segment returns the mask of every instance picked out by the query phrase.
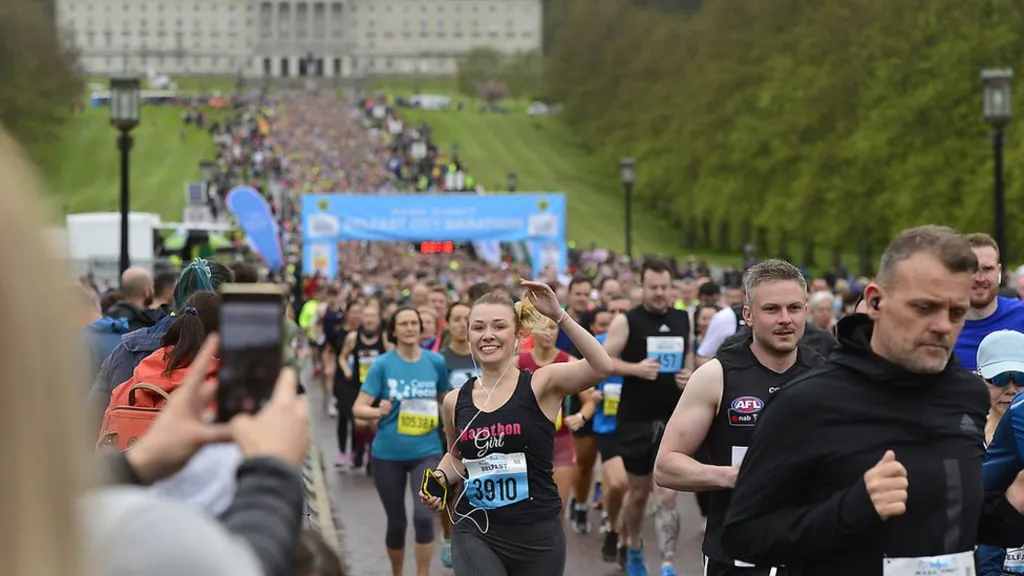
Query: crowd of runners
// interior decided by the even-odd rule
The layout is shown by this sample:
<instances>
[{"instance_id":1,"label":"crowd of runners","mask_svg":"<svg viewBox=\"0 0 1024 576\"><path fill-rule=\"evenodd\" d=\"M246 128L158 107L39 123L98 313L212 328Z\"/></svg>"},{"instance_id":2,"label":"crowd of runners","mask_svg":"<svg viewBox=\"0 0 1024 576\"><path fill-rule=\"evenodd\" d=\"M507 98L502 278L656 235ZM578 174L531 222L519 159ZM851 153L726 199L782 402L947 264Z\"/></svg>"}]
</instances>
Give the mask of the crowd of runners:
<instances>
[{"instance_id":1,"label":"crowd of runners","mask_svg":"<svg viewBox=\"0 0 1024 576\"><path fill-rule=\"evenodd\" d=\"M782 259L752 260L744 271L652 257L630 261L598 248L572 252L569 269L530 279L528 268L509 259L494 267L460 248L449 254L423 254L408 244L352 243L340 246L337 278L308 277L296 288L284 353L293 367L305 333L317 407L336 422L337 444L321 447L335 461L334 474L372 476L386 521L381 538L393 576L405 575L409 541L416 573L425 576L435 555L458 576L563 574L568 552L566 529L601 541L600 557L630 576L657 574L923 576L1022 573L1024 550L1024 400L1014 397L1024 376L1024 303L999 291L1004 282L998 246L989 236L929 226L902 231L887 247L875 279L829 274L814 278ZM106 496L100 528L118 537L89 543L118 563L150 570L190 543L207 573L296 574L298 558L311 563L302 574L341 574L341 564L314 531L302 529L300 463L306 454L308 422L291 370L265 412L218 427L200 418L214 388L202 382L215 373L221 285L261 280L257 268L195 259L176 275L128 269L118 294L79 293L87 323L80 340L91 354L87 412L109 464L125 482L151 486L138 494ZM301 234L296 195L350 184L378 194L416 187L419 181L387 165L430 130L397 128L398 112L364 101L352 106L319 96L297 95L251 104L244 139L224 140L244 163L256 145L270 186L288 192L276 204L289 254ZM704 518L703 566L682 566L675 557L681 525L678 498L695 492ZM112 410L124 405L151 407L158 415L149 432L118 457L103 448L128 448L109 425ZM182 530L167 529L166 502L189 503ZM130 528L113 521L135 511L140 523ZM648 545L661 552L657 567L644 561ZM645 522L653 522L655 542L643 541ZM213 549L188 538L194 529Z\"/></svg>"}]
</instances>

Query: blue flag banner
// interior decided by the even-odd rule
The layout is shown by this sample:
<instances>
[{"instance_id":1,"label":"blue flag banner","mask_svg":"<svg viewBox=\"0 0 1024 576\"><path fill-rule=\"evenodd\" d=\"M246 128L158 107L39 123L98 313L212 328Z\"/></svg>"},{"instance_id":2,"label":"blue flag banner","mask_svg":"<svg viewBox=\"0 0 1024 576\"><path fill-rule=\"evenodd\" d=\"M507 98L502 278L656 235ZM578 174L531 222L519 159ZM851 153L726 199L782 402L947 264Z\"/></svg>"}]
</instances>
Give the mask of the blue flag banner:
<instances>
[{"instance_id":1,"label":"blue flag banner","mask_svg":"<svg viewBox=\"0 0 1024 576\"><path fill-rule=\"evenodd\" d=\"M530 241L534 249L534 275L538 277L548 265L564 272L568 263L564 193L548 194L476 195L452 195L430 194L407 195L321 194L307 194L302 197L302 229L305 244L352 240L401 242L442 241L473 242L507 242Z\"/></svg>"},{"instance_id":2,"label":"blue flag banner","mask_svg":"<svg viewBox=\"0 0 1024 576\"><path fill-rule=\"evenodd\" d=\"M249 244L262 259L269 268L278 271L285 267L278 226L274 218L270 208L263 196L251 186L235 186L227 195L226 202L228 209L236 218L243 231L247 236Z\"/></svg>"}]
</instances>

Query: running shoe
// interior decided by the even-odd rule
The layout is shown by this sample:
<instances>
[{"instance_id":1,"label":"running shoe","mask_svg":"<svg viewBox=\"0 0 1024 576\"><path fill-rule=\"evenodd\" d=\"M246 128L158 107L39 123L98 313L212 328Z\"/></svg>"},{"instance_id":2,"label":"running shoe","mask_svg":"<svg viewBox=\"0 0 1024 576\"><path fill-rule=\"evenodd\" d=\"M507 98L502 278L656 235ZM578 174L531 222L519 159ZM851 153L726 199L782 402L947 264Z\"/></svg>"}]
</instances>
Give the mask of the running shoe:
<instances>
[{"instance_id":1,"label":"running shoe","mask_svg":"<svg viewBox=\"0 0 1024 576\"><path fill-rule=\"evenodd\" d=\"M646 566L642 546L639 550L629 549L626 550L626 564L625 569L627 576L647 576L648 572Z\"/></svg>"},{"instance_id":2,"label":"running shoe","mask_svg":"<svg viewBox=\"0 0 1024 576\"><path fill-rule=\"evenodd\" d=\"M585 503L577 502L572 510L572 527L575 532L579 534L586 534L590 532L590 524L588 520L588 514L589 506Z\"/></svg>"},{"instance_id":3,"label":"running shoe","mask_svg":"<svg viewBox=\"0 0 1024 576\"><path fill-rule=\"evenodd\" d=\"M619 568L624 571L626 568L626 546L622 546L618 548L617 563Z\"/></svg>"},{"instance_id":4,"label":"running shoe","mask_svg":"<svg viewBox=\"0 0 1024 576\"><path fill-rule=\"evenodd\" d=\"M344 453L340 453L335 463L335 467L344 469L348 469L351 465L351 460L348 454L343 452Z\"/></svg>"},{"instance_id":5,"label":"running shoe","mask_svg":"<svg viewBox=\"0 0 1024 576\"><path fill-rule=\"evenodd\" d=\"M452 557L452 549L450 540L444 540L442 544L441 553L441 560L444 566L448 568L451 568L453 564Z\"/></svg>"},{"instance_id":6,"label":"running shoe","mask_svg":"<svg viewBox=\"0 0 1024 576\"><path fill-rule=\"evenodd\" d=\"M617 559L619 554L618 539L618 534L610 531L605 533L603 544L601 549L602 557L605 562L615 562Z\"/></svg>"},{"instance_id":7,"label":"running shoe","mask_svg":"<svg viewBox=\"0 0 1024 576\"><path fill-rule=\"evenodd\" d=\"M672 564L664 563L661 567L660 576L677 576L677 572Z\"/></svg>"}]
</instances>

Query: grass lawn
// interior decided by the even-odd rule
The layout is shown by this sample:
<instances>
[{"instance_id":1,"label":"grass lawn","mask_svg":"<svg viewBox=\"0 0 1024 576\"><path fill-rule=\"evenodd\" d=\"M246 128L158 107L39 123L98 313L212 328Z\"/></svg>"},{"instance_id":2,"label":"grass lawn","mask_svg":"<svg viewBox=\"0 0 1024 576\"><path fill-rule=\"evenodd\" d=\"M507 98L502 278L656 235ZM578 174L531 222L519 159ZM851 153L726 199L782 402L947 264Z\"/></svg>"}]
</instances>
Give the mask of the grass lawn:
<instances>
[{"instance_id":1,"label":"grass lawn","mask_svg":"<svg viewBox=\"0 0 1024 576\"><path fill-rule=\"evenodd\" d=\"M213 156L214 146L206 131L191 127L185 131L185 139L181 137L181 108L173 106L144 106L141 112L141 123L133 132L134 144L131 154L130 174L131 206L132 211L159 213L165 221L181 221L185 182L199 178L199 161ZM53 213L56 220L61 220L64 212L119 211L120 185L120 159L116 144L117 132L110 126L108 108L88 108L68 125L62 138L57 144L54 165L45 176L52 192ZM190 93L219 90L226 94L234 90L235 78L174 78L181 92ZM107 78L88 78L85 85L95 84L104 89L110 84ZM213 119L218 111L208 111Z\"/></svg>"},{"instance_id":2,"label":"grass lawn","mask_svg":"<svg viewBox=\"0 0 1024 576\"><path fill-rule=\"evenodd\" d=\"M182 139L181 109L173 106L146 106L141 111L142 121L133 132L134 144L131 154L130 174L131 206L132 211L160 213L164 220L181 221L185 182L199 178L199 161L212 157L214 146L207 132L194 127L189 128ZM88 108L68 126L65 137L57 144L55 167L46 175L58 209L71 213L97 211L118 211L120 195L120 167L119 152L116 145L117 131L109 125L109 110L105 108Z\"/></svg>"},{"instance_id":3,"label":"grass lawn","mask_svg":"<svg viewBox=\"0 0 1024 576\"><path fill-rule=\"evenodd\" d=\"M403 109L402 114L412 122L428 122L433 128L433 139L449 153L453 143L458 143L460 156L478 182L488 190L507 190L507 173L516 172L518 180L517 192L564 192L567 197L568 238L585 248L592 243L620 252L624 251L624 196L618 177L618 165L606 165L587 152L569 130L556 117L529 117L523 112L530 103L523 101L502 102L508 114L479 113L479 102L455 93L451 83L424 80L419 87L422 93L449 94L467 105L462 112ZM689 252L682 245L682 233L653 211L634 201L633 220L633 253L658 253L670 255L683 255ZM412 95L412 82L382 82L376 87L396 95Z\"/></svg>"}]
</instances>

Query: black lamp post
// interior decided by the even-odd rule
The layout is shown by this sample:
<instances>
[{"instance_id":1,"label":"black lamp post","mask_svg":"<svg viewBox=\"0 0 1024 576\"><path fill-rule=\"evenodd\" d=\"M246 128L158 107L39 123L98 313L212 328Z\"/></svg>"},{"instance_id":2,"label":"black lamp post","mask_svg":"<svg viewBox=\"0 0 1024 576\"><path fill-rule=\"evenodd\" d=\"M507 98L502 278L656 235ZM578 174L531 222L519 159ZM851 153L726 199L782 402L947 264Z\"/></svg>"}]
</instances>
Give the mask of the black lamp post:
<instances>
[{"instance_id":1,"label":"black lamp post","mask_svg":"<svg viewBox=\"0 0 1024 576\"><path fill-rule=\"evenodd\" d=\"M458 142L454 142L452 146L452 156L453 160L457 163L459 158L459 146Z\"/></svg>"},{"instance_id":2,"label":"black lamp post","mask_svg":"<svg viewBox=\"0 0 1024 576\"><path fill-rule=\"evenodd\" d=\"M507 176L508 191L513 194L516 190L517 184L517 174L514 172L509 172Z\"/></svg>"},{"instance_id":3,"label":"black lamp post","mask_svg":"<svg viewBox=\"0 0 1024 576\"><path fill-rule=\"evenodd\" d=\"M982 71L981 77L983 90L983 119L994 128L992 139L994 158L994 215L995 239L999 248L1001 265L1005 263L1007 255L1005 224L1005 197L1003 171L1004 128L1012 118L1011 93L1012 69L987 69Z\"/></svg>"},{"instance_id":4,"label":"black lamp post","mask_svg":"<svg viewBox=\"0 0 1024 576\"><path fill-rule=\"evenodd\" d=\"M632 190L635 178L635 160L632 158L620 158L619 164L620 180L624 188L625 196L625 252L627 256L632 257L632 231L631 218L632 196Z\"/></svg>"},{"instance_id":5,"label":"black lamp post","mask_svg":"<svg viewBox=\"0 0 1024 576\"><path fill-rule=\"evenodd\" d=\"M120 151L121 173L120 207L121 221L120 270L122 274L130 266L129 243L129 221L130 199L129 167L130 153L133 143L130 133L140 122L140 79L136 76L118 76L110 79L110 122L120 133L117 140L117 146Z\"/></svg>"}]
</instances>

